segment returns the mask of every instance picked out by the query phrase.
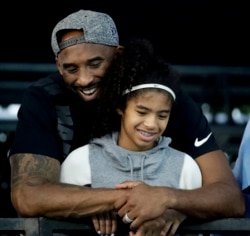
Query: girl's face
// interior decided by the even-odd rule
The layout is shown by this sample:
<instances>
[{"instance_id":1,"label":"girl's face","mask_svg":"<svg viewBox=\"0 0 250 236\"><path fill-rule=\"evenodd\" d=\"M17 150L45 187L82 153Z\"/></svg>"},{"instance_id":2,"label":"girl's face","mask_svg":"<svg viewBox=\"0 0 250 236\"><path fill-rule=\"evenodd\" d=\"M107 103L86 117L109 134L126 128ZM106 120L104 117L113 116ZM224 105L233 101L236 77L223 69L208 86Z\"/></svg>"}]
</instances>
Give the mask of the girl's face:
<instances>
[{"instance_id":1,"label":"girl's face","mask_svg":"<svg viewBox=\"0 0 250 236\"><path fill-rule=\"evenodd\" d=\"M124 111L118 109L118 112L121 116L121 128L118 140L118 145L126 149L134 151L144 151L152 148L155 146L155 142L163 133L167 126L170 114L172 104L172 100L170 95L163 91L159 92L158 90L149 90L151 91L140 92L138 96L132 97L127 101L126 107Z\"/></svg>"}]
</instances>

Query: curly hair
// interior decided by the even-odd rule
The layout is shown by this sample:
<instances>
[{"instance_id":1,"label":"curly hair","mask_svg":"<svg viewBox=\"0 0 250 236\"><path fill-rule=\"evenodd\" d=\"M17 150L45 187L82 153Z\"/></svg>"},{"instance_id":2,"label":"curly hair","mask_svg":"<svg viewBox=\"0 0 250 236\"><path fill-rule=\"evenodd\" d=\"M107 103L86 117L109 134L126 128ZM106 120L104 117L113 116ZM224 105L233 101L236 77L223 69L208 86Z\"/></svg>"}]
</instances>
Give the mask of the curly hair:
<instances>
[{"instance_id":1,"label":"curly hair","mask_svg":"<svg viewBox=\"0 0 250 236\"><path fill-rule=\"evenodd\" d=\"M126 89L130 90L134 85L149 83L158 83L167 86L177 93L179 89L179 76L178 72L174 70L172 66L163 59L157 56L151 43L149 40L140 38L133 38L125 45L123 53L119 54L112 64L107 72L103 81L103 88L101 92L97 109L97 119L93 128L93 137L99 137L112 131L120 129L120 116L116 113L117 107L124 110L126 107L126 103L130 96L135 96L137 92L131 92L125 95L122 94Z\"/></svg>"}]
</instances>

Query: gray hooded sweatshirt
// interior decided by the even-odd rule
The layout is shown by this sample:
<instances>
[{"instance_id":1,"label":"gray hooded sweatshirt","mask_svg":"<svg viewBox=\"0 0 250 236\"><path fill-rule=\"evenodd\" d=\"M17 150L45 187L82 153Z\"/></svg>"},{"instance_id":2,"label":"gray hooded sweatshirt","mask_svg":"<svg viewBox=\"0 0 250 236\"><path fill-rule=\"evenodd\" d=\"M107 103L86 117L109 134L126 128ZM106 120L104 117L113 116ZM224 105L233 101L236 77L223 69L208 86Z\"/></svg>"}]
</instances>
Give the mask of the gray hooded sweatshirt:
<instances>
[{"instance_id":1,"label":"gray hooded sweatshirt","mask_svg":"<svg viewBox=\"0 0 250 236\"><path fill-rule=\"evenodd\" d=\"M188 155L169 146L171 139L166 137L161 137L155 147L149 150L141 152L138 152L127 150L117 145L118 133L114 131L112 134L108 134L100 138L93 139L90 143L71 152L62 164L61 173L61 182L69 183L83 186L88 184L92 186L93 188L102 187L114 188L116 184L126 181L142 181L150 185L159 186L165 186L183 189L192 189L200 187L202 185L201 178L201 172L196 162Z\"/></svg>"}]
</instances>

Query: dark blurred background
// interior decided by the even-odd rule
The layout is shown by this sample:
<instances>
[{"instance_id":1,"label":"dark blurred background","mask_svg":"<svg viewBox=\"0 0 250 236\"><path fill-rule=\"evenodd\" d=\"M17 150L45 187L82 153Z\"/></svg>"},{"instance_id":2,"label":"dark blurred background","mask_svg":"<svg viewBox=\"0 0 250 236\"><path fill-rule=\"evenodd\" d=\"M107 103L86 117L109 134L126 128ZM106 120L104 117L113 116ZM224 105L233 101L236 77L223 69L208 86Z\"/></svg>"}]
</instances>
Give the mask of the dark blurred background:
<instances>
[{"instance_id":1,"label":"dark blurred background","mask_svg":"<svg viewBox=\"0 0 250 236\"><path fill-rule=\"evenodd\" d=\"M13 1L9 0L1 4L0 27L0 129L0 217L15 216L15 212L10 201L10 169L7 154L15 134L16 118L16 113L21 101L23 93L30 83L55 69L54 58L50 44L51 33L56 23L69 14L80 9L85 9L101 11L110 14L116 23L120 37L121 44L131 36L141 36L152 40L158 52L168 61L180 70L184 90L186 90L202 108L222 149L227 155L232 166L237 156L239 146L245 125L250 116L250 15L248 1L239 0L235 1L231 0L226 1L214 0L176 0L168 1L164 0L144 1L128 0L50 1Z\"/></svg>"},{"instance_id":2,"label":"dark blurred background","mask_svg":"<svg viewBox=\"0 0 250 236\"><path fill-rule=\"evenodd\" d=\"M0 42L1 48L0 61L35 62L54 62L54 57L51 50L50 43L51 32L58 20L72 12L81 8L102 11L110 14L115 21L122 40L131 35L137 35L144 36L150 39L154 42L158 49L166 58L170 62L174 64L197 64L230 65L250 66L250 62L249 58L250 52L250 48L249 44L250 40L249 31L250 15L247 1L239 0L235 1L205 0L174 0L170 1L162 0L147 1L125 0L96 0L74 1L70 1L53 1L49 2L41 1L33 1L28 3L25 1L6 1L1 7L1 12L0 16L1 24L1 33Z\"/></svg>"}]
</instances>

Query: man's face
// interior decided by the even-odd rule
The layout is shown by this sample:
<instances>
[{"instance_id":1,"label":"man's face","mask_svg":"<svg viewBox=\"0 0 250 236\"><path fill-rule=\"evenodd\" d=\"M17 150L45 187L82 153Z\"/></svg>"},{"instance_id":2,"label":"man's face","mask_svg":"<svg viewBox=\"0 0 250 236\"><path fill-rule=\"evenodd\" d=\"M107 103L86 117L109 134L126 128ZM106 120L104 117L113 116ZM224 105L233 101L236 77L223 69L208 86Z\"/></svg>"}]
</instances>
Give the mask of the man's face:
<instances>
[{"instance_id":1,"label":"man's face","mask_svg":"<svg viewBox=\"0 0 250 236\"><path fill-rule=\"evenodd\" d=\"M95 99L97 97L100 90L101 81L114 57L116 52L116 47L107 46L105 45L85 43L81 43L65 48L60 52L56 58L56 61L58 69L68 87L70 88L82 98L83 100L88 101ZM75 38L80 35L74 35Z\"/></svg>"}]
</instances>

